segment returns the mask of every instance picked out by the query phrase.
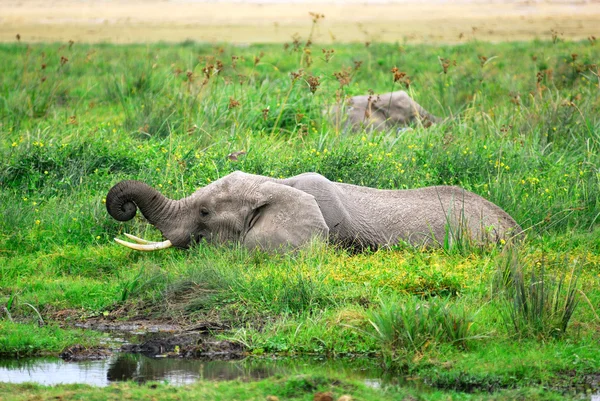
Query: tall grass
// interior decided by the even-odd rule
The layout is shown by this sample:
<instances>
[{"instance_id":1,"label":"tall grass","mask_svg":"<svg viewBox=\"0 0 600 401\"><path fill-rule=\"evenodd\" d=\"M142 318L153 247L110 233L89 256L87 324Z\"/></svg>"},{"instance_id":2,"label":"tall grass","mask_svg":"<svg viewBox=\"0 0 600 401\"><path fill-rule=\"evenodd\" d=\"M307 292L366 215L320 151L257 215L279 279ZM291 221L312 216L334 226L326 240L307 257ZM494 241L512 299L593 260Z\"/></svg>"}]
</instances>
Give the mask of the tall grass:
<instances>
[{"instance_id":1,"label":"tall grass","mask_svg":"<svg viewBox=\"0 0 600 401\"><path fill-rule=\"evenodd\" d=\"M557 275L547 271L548 267L543 255L541 259L534 263L528 263L524 261L517 251L509 249L506 255L499 265L496 279L504 299L500 301L501 313L510 333L520 337L529 337L546 339L551 338L559 338L565 336L568 326L579 303L578 282L581 272L581 266L576 262L570 270L564 269ZM568 264L568 259L564 258L563 263Z\"/></svg>"},{"instance_id":2,"label":"tall grass","mask_svg":"<svg viewBox=\"0 0 600 401\"><path fill-rule=\"evenodd\" d=\"M503 206L524 226L536 232L595 228L600 214L597 176L599 135L596 70L597 48L586 42L537 42L529 45L470 43L458 46L421 46L397 48L386 44L335 46L335 58L317 57L308 66L300 48L289 46L285 58L276 46L259 46L246 49L200 45L170 47L163 45L119 47L78 45L2 45L3 70L8 71L1 84L0 118L3 130L0 181L7 192L26 199L59 197L67 202L73 191L81 192L82 183L90 195L99 196L119 177L141 178L162 185L167 193L182 195L235 169L275 176L285 176L315 170L334 180L386 188L403 188L437 184L459 184ZM397 135L395 131L353 136L337 129L322 111L329 104L343 102L349 95L396 90L391 69L402 61L401 71L411 76L410 93L437 116L449 118L446 123L425 130L420 128ZM249 153L235 164L226 158L229 153L244 149ZM309 77L320 77L319 85L311 90ZM375 57L376 63L357 63ZM42 106L36 105L40 96L44 97Z\"/></svg>"},{"instance_id":3,"label":"tall grass","mask_svg":"<svg viewBox=\"0 0 600 401\"><path fill-rule=\"evenodd\" d=\"M370 335L376 338L389 365L409 362L414 359L420 358L427 348L434 347L438 344L447 343L460 347L466 347L468 342L483 337L479 334L475 333L472 327L476 315L462 305L452 302L448 299L434 298L423 300L416 297L409 298L381 300L379 307L368 312L367 317L368 321L371 326Z\"/></svg>"}]
</instances>

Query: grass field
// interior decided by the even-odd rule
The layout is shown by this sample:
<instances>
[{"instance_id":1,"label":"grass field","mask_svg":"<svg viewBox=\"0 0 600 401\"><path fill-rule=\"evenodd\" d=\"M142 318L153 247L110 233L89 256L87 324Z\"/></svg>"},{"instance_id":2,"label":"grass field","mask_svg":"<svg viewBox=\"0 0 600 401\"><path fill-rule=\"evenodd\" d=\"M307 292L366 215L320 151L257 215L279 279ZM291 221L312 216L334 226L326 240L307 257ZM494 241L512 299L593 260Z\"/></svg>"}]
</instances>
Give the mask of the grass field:
<instances>
[{"instance_id":1,"label":"grass field","mask_svg":"<svg viewBox=\"0 0 600 401\"><path fill-rule=\"evenodd\" d=\"M138 317L188 324L209 321L231 327L217 335L243 343L253 355L277 354L368 355L378 357L389 370L422 378L440 392L410 395L423 398L555 399L578 396L568 391L600 374L600 156L600 69L600 48L594 39L573 43L555 36L539 41L492 44L474 41L458 45L338 44L319 46L307 43L305 37L283 45L203 45L195 43L137 45L29 44L0 44L0 208L0 354L8 356L54 353L76 342L93 345L99 338L69 327L69 323L93 317L122 320ZM230 247L202 247L145 254L118 247L111 239L126 232L158 241L160 234L140 217L123 224L109 218L103 202L109 187L123 179L141 179L177 199L237 169L278 178L314 170L336 181L390 189L442 184L459 185L485 197L512 214L528 235L520 246L459 247L431 250L406 247L355 254L318 243L297 254L273 255ZM403 89L444 122L426 129L418 126L402 131L350 134L326 119L323 109L370 90L379 93ZM284 399L312 399L312 391L285 392L286 381L261 382L268 390L241 382L234 386L246 399L264 399L269 391ZM83 390L2 385L16 399L61 395L73 399ZM402 399L410 394L401 389L388 391L345 387L357 399ZM409 79L394 83L392 67L406 73ZM127 390L132 397L143 398L155 389ZM335 388L338 395L345 393L326 380L309 389ZM241 150L248 152L236 161L226 155ZM170 388L156 390L164 397L174 396Z\"/></svg>"}]
</instances>

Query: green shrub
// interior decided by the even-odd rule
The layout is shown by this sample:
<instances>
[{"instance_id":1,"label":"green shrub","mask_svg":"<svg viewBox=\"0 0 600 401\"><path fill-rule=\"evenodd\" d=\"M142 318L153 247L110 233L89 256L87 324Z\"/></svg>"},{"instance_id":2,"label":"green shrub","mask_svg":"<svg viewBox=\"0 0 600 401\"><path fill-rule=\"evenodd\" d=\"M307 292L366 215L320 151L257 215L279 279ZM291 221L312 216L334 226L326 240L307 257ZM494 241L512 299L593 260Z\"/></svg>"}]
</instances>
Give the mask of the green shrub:
<instances>
[{"instance_id":1,"label":"green shrub","mask_svg":"<svg viewBox=\"0 0 600 401\"><path fill-rule=\"evenodd\" d=\"M467 347L469 341L480 337L472 331L475 315L467 310L464 306L460 306L448 299L434 298L423 300L416 297L381 300L379 308L371 310L367 313L367 317L372 327L370 334L378 340L384 355L389 362L397 363L404 360L410 360L436 344L447 343L462 347Z\"/></svg>"},{"instance_id":2,"label":"green shrub","mask_svg":"<svg viewBox=\"0 0 600 401\"><path fill-rule=\"evenodd\" d=\"M579 277L581 273L581 267L575 265L570 272L565 269L557 276L547 271L547 263L543 256L540 260L533 264L529 263L521 258L516 250L508 249L504 258L500 260L496 281L498 286L501 290L500 310L509 332L517 336L543 339L564 337L569 324L579 302L577 294ZM565 257L565 264L569 263Z\"/></svg>"}]
</instances>

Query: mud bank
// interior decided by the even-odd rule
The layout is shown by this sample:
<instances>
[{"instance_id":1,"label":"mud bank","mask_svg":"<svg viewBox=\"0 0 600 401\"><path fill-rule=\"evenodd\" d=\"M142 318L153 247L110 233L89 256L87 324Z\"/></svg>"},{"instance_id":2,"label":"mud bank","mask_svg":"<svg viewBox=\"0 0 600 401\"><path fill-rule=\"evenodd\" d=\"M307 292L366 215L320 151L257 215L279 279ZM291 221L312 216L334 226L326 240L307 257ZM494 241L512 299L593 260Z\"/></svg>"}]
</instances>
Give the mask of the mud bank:
<instances>
[{"instance_id":1,"label":"mud bank","mask_svg":"<svg viewBox=\"0 0 600 401\"><path fill-rule=\"evenodd\" d=\"M68 347L59 354L64 361L74 361L95 360L107 358L116 353L139 353L149 357L171 357L194 358L209 360L235 360L247 356L246 349L242 344L226 340L216 340L213 335L227 328L224 324L206 322L188 326L182 326L175 323L148 320L128 321L112 321L100 319L93 319L73 324L74 327L106 332L118 342L125 342L119 346L115 346L115 342L107 341L106 345L90 347L85 347L79 344Z\"/></svg>"}]
</instances>

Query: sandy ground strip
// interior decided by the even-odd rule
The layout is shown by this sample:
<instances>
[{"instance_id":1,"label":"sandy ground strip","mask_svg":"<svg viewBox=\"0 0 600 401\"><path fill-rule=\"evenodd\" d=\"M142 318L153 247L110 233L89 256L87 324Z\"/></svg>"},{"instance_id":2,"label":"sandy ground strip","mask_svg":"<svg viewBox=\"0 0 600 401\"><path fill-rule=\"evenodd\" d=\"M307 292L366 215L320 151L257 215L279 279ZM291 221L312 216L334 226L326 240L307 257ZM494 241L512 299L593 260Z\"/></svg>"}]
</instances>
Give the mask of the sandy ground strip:
<instances>
[{"instance_id":1,"label":"sandy ground strip","mask_svg":"<svg viewBox=\"0 0 600 401\"><path fill-rule=\"evenodd\" d=\"M600 1L558 2L530 1L491 2L461 1L420 1L383 2L368 4L356 1L340 3L282 2L259 3L222 1L214 2L163 0L48 0L0 0L0 42L14 42L18 33L23 42L65 42L70 40L89 43L177 42L188 40L207 42L255 43L289 42L295 33L305 39L311 30L312 21L311 12L325 15L315 26L313 40L318 43L375 41L421 43L456 43L474 38L487 41L526 40L536 38L550 39L554 35L567 39L585 39L591 36L600 37Z\"/></svg>"}]
</instances>

